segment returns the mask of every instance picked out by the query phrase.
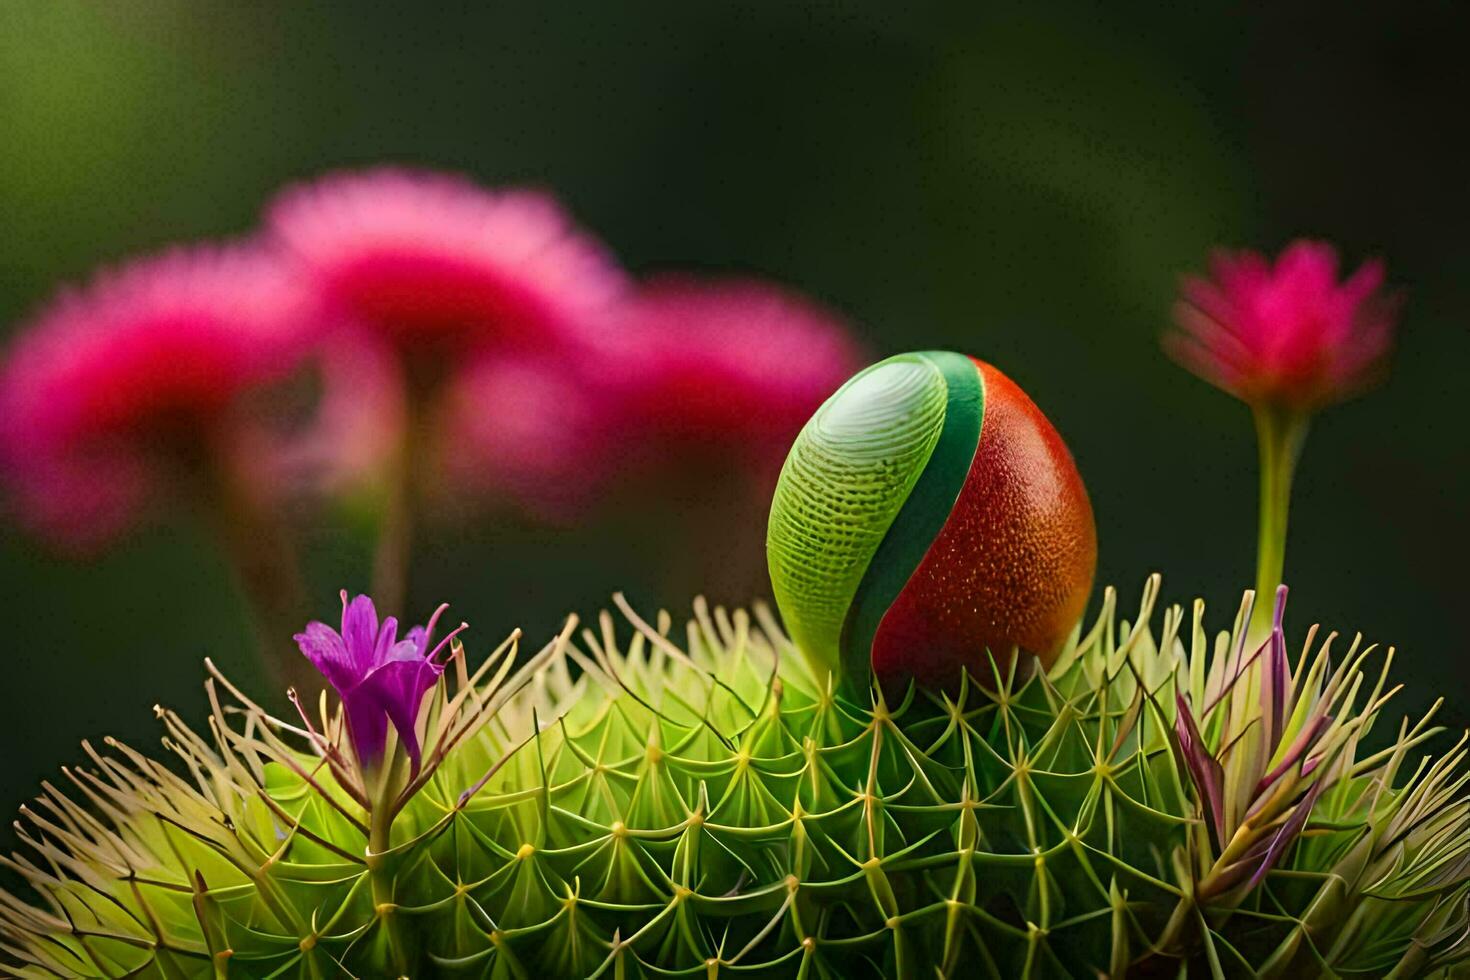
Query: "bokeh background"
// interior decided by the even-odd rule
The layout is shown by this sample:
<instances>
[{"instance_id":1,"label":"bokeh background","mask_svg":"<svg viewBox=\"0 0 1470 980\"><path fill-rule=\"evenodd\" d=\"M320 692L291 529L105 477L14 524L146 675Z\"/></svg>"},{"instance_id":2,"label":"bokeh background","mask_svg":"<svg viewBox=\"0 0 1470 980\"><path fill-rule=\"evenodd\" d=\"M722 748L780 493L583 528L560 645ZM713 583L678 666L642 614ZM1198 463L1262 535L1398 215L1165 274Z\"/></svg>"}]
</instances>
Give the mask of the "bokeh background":
<instances>
[{"instance_id":1,"label":"bokeh background","mask_svg":"<svg viewBox=\"0 0 1470 980\"><path fill-rule=\"evenodd\" d=\"M487 182L551 187L636 270L672 266L757 273L794 285L843 311L875 356L912 348L953 347L991 359L1024 386L1064 433L1087 480L1100 525L1100 583L1116 583L1131 604L1146 574L1161 569L1170 601L1204 595L1223 626L1253 572L1256 475L1248 410L1169 364L1156 347L1179 276L1219 243L1272 249L1303 233L1338 241L1351 262L1382 254L1407 299L1392 377L1383 390L1319 417L1300 473L1287 566L1292 633L1316 621L1398 645L1406 709L1446 695L1452 726L1468 721L1470 665L1464 622L1470 533L1464 366L1470 358L1470 146L1463 138L1470 8L1452 3L1143 5L724 2L482 4L425 14L408 5L7 0L0 8L0 323L8 330L57 286L107 261L176 241L243 233L279 184L332 168L392 161L461 170ZM0 811L10 812L91 737L157 745L153 703L198 709L204 655L248 686L261 684L241 603L209 539L183 519L149 531L87 564L61 559L7 525L0 546ZM544 637L567 611L595 612L620 588L640 604L681 610L699 590L735 603L762 589L760 580L693 580L735 554L759 564L764 526L712 520L696 484L646 507L572 530L500 522L437 535L416 572L413 616L442 598L473 623L481 650L515 624ZM329 615L337 586L366 587L369 539L333 527L312 537L311 571Z\"/></svg>"}]
</instances>

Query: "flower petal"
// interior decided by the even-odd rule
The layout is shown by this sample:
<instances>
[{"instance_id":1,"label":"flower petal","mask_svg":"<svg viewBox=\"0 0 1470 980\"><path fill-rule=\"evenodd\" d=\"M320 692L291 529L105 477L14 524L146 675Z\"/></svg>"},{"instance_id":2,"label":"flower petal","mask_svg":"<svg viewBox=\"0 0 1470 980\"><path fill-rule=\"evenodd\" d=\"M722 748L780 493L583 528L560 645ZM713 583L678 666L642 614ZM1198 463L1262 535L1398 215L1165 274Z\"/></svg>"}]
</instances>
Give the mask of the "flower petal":
<instances>
[{"instance_id":1,"label":"flower petal","mask_svg":"<svg viewBox=\"0 0 1470 980\"><path fill-rule=\"evenodd\" d=\"M398 642L397 636L398 624L396 617L390 616L384 619L378 631L374 645L371 660L372 667L377 667L391 659L393 649Z\"/></svg>"},{"instance_id":2,"label":"flower petal","mask_svg":"<svg viewBox=\"0 0 1470 980\"><path fill-rule=\"evenodd\" d=\"M1278 587L1273 618L1273 628L1269 640L1269 652L1263 668L1263 681L1261 685L1261 705L1265 728L1265 745L1268 752L1274 752L1282 734L1287 715L1290 681L1282 621L1287 594L1287 586L1283 585Z\"/></svg>"},{"instance_id":3,"label":"flower petal","mask_svg":"<svg viewBox=\"0 0 1470 980\"><path fill-rule=\"evenodd\" d=\"M317 620L307 625L303 633L296 634L294 638L301 651L341 695L353 688L359 679L342 638L337 631Z\"/></svg>"},{"instance_id":4,"label":"flower petal","mask_svg":"<svg viewBox=\"0 0 1470 980\"><path fill-rule=\"evenodd\" d=\"M341 634L349 657L359 677L366 675L373 665L373 657L378 631L378 617L372 600L367 595L358 595L344 606Z\"/></svg>"},{"instance_id":5,"label":"flower petal","mask_svg":"<svg viewBox=\"0 0 1470 980\"><path fill-rule=\"evenodd\" d=\"M1207 823L1212 829L1217 845L1222 845L1225 837L1223 804L1224 788L1224 771L1220 763L1211 755L1206 747L1187 703L1182 696L1176 695L1176 731L1189 775L1197 790Z\"/></svg>"},{"instance_id":6,"label":"flower petal","mask_svg":"<svg viewBox=\"0 0 1470 980\"><path fill-rule=\"evenodd\" d=\"M1319 780L1311 788L1276 833L1250 880L1250 887L1255 888L1281 857L1286 847L1297 837L1304 826L1317 799L1326 783Z\"/></svg>"},{"instance_id":7,"label":"flower petal","mask_svg":"<svg viewBox=\"0 0 1470 980\"><path fill-rule=\"evenodd\" d=\"M361 765L370 767L379 764L385 751L388 719L373 692L365 684L361 684L341 696L350 739L355 753Z\"/></svg>"},{"instance_id":8,"label":"flower petal","mask_svg":"<svg viewBox=\"0 0 1470 980\"><path fill-rule=\"evenodd\" d=\"M1252 796L1258 797L1295 764L1316 744L1319 737L1332 720L1331 716L1321 713L1307 722L1278 764L1260 779ZM1309 771L1304 768L1303 776Z\"/></svg>"},{"instance_id":9,"label":"flower petal","mask_svg":"<svg viewBox=\"0 0 1470 980\"><path fill-rule=\"evenodd\" d=\"M412 763L412 770L417 773L421 759L421 751L416 730L417 722L423 697L438 679L442 669L419 656L410 641L403 641L394 648L395 658L370 673L361 687L364 697L369 698L379 714L391 721Z\"/></svg>"}]
</instances>

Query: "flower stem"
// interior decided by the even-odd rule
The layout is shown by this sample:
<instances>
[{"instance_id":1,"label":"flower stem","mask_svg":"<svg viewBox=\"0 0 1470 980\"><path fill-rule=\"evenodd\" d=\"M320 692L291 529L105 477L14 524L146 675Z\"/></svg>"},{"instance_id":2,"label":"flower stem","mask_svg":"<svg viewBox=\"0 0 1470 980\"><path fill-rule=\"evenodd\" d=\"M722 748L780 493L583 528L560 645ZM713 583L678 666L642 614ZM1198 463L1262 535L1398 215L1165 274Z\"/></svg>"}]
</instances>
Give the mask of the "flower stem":
<instances>
[{"instance_id":1,"label":"flower stem","mask_svg":"<svg viewBox=\"0 0 1470 980\"><path fill-rule=\"evenodd\" d=\"M295 546L280 514L259 499L231 462L233 457L216 445L204 466L207 484L204 493L205 517L224 547L234 567L239 586L254 616L259 657L279 695L294 685L308 701L319 690L323 679L295 649L291 637L305 625L311 611Z\"/></svg>"},{"instance_id":2,"label":"flower stem","mask_svg":"<svg viewBox=\"0 0 1470 980\"><path fill-rule=\"evenodd\" d=\"M1254 409L1260 460L1260 493L1257 568L1255 589L1256 599L1247 642L1257 642L1269 633L1272 620L1272 598L1281 582L1283 573L1291 489L1294 473L1308 429L1308 417L1305 413L1277 406L1261 405Z\"/></svg>"},{"instance_id":3,"label":"flower stem","mask_svg":"<svg viewBox=\"0 0 1470 980\"><path fill-rule=\"evenodd\" d=\"M395 976L407 976L408 950L402 933L395 894L394 871L387 853L391 848L391 826L396 813L392 804L400 784L399 773L400 766L396 751L380 774L369 816L369 836L367 854L367 864L373 902Z\"/></svg>"}]
</instances>

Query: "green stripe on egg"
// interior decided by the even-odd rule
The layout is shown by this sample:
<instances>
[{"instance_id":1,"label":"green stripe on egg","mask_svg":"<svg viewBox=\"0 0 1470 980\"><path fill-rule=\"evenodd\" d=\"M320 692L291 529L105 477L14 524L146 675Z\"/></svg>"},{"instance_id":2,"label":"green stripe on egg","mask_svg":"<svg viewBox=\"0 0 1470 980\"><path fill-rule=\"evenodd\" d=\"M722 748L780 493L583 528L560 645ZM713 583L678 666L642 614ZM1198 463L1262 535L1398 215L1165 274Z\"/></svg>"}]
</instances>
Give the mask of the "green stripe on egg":
<instances>
[{"instance_id":1,"label":"green stripe on egg","mask_svg":"<svg viewBox=\"0 0 1470 980\"><path fill-rule=\"evenodd\" d=\"M882 619L909 580L948 519L972 466L980 435L984 404L984 389L977 366L971 358L953 352L935 351L918 354L941 370L948 391L942 431L921 474L876 551L856 591L840 641L844 668L863 676L869 664L873 640Z\"/></svg>"}]
</instances>

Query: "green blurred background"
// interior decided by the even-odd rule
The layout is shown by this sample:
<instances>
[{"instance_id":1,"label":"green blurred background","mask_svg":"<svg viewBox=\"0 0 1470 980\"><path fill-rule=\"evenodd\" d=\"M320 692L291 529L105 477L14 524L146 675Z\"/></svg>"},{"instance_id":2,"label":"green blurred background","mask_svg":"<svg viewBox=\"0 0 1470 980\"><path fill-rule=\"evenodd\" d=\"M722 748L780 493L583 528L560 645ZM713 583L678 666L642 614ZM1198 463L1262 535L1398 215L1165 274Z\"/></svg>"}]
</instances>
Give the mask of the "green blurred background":
<instances>
[{"instance_id":1,"label":"green blurred background","mask_svg":"<svg viewBox=\"0 0 1470 980\"><path fill-rule=\"evenodd\" d=\"M1352 263L1380 253L1407 297L1398 358L1386 389L1321 416L1306 450L1288 553L1292 633L1316 621L1399 645L1407 708L1445 694L1452 725L1465 725L1470 664L1463 636L1470 476L1461 393L1470 343L1470 159L1463 138L1470 9L1460 4L1235 4L1188 10L1124 4L924 5L770 2L481 4L422 15L405 5L7 0L0 8L0 322L11 326L62 283L99 264L174 241L242 233L280 183L331 168L395 160L462 170L488 181L549 185L637 271L672 265L760 272L814 294L848 314L874 355L921 347L957 347L996 362L1026 388L1068 439L1092 493L1103 548L1098 580L1117 584L1131 605L1147 572L1163 570L1167 599L1207 598L1224 626L1254 568L1255 456L1247 410L1167 363L1156 346L1180 272L1198 266L1217 242L1272 249L1303 233L1339 241ZM204 655L251 687L262 683L228 570L196 528L183 520L141 534L90 564L63 561L6 526L0 551L4 682L0 686L0 811L10 812L89 739L109 734L156 746L155 702L199 712ZM761 583L728 585L727 554L759 567L764 526L711 525L697 490L573 531L499 524L435 536L417 571L414 615L445 598L486 646L515 624L543 637L567 610L595 611L619 588L641 603L684 609L706 570L739 602ZM312 535L312 571L327 615L339 586L365 587L369 541L361 531L325 526Z\"/></svg>"}]
</instances>

